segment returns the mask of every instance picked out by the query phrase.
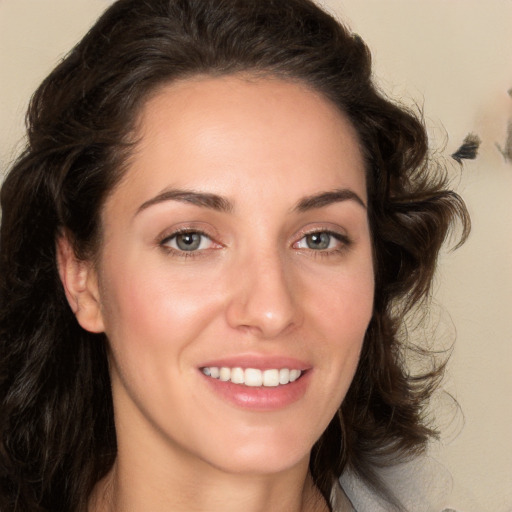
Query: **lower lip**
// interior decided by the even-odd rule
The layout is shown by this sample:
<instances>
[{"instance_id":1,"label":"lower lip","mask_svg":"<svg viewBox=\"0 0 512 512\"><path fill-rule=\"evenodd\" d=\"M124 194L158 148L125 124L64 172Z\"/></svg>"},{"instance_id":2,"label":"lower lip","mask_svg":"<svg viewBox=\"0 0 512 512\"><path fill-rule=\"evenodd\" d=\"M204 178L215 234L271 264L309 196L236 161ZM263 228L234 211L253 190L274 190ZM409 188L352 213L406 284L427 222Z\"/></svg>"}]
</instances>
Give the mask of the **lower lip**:
<instances>
[{"instance_id":1,"label":"lower lip","mask_svg":"<svg viewBox=\"0 0 512 512\"><path fill-rule=\"evenodd\" d=\"M223 381L201 374L214 393L235 406L246 409L258 411L273 411L282 409L298 401L305 395L310 379L311 369L302 374L300 378L295 381L288 384L274 387L252 387Z\"/></svg>"}]
</instances>

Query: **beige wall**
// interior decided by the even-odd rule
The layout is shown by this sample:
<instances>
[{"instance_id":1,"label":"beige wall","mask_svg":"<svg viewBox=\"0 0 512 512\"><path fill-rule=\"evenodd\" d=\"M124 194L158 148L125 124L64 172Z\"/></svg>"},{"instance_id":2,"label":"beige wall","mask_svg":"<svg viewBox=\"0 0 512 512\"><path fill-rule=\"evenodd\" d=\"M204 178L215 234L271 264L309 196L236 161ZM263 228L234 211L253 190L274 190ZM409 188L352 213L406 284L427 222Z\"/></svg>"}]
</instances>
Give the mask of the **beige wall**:
<instances>
[{"instance_id":1,"label":"beige wall","mask_svg":"<svg viewBox=\"0 0 512 512\"><path fill-rule=\"evenodd\" d=\"M478 160L466 163L457 187L465 199L473 217L473 231L469 242L459 251L443 255L436 288L436 297L449 312L457 330L457 340L445 387L457 397L465 416L465 426L460 432L452 425L441 444L433 449L433 455L451 471L456 485L450 505L464 512L512 512L512 257L512 162L506 163L495 146L505 141L507 120L512 117L512 98L506 94L512 86L512 2L508 0L330 0L322 2L344 18L372 47L377 75L385 90L409 104L413 99L423 104L433 142L446 147L442 152L448 157L459 145L468 131L476 132L483 141ZM109 3L105 0L0 0L0 165L3 173L19 147L23 132L23 116L29 96L39 82ZM458 176L457 166L453 164L454 177Z\"/></svg>"}]
</instances>

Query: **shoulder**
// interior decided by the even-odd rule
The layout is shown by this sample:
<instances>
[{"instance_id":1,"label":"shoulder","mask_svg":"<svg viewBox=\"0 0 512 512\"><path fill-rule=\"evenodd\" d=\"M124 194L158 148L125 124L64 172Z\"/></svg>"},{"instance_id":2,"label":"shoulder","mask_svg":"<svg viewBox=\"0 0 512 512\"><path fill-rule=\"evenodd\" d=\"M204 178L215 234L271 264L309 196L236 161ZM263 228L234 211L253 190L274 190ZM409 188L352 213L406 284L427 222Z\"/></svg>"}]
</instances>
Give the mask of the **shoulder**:
<instances>
[{"instance_id":1,"label":"shoulder","mask_svg":"<svg viewBox=\"0 0 512 512\"><path fill-rule=\"evenodd\" d=\"M453 490L453 479L449 471L441 464L431 457L423 456L406 462L378 470L379 475L400 501L406 511L415 512L467 512L459 508L450 507ZM389 506L371 489L350 471L345 471L340 478L340 483L344 493L352 504L353 508L356 512L390 512ZM335 512L344 512L345 508L334 508Z\"/></svg>"}]
</instances>

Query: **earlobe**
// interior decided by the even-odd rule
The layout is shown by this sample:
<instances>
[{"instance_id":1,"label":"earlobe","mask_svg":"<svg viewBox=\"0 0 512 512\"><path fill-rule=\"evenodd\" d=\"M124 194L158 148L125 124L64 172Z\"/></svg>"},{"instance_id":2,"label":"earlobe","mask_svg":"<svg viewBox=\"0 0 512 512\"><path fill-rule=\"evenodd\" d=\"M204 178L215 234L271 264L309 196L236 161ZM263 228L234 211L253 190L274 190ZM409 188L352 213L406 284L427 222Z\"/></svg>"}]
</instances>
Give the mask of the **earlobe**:
<instances>
[{"instance_id":1,"label":"earlobe","mask_svg":"<svg viewBox=\"0 0 512 512\"><path fill-rule=\"evenodd\" d=\"M60 277L65 293L67 300L81 327L88 331L96 333L103 332L104 328L96 270L91 262L77 258L77 257L68 236L60 235L57 241L57 263Z\"/></svg>"}]
</instances>

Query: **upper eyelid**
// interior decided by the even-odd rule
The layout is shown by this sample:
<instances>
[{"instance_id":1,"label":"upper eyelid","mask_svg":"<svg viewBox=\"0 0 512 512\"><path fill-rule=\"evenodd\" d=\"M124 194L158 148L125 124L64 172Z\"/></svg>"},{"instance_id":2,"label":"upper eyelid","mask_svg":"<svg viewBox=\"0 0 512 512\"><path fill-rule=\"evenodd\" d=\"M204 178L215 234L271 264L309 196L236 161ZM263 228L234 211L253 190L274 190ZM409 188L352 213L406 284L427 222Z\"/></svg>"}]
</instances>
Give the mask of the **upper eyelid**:
<instances>
[{"instance_id":1,"label":"upper eyelid","mask_svg":"<svg viewBox=\"0 0 512 512\"><path fill-rule=\"evenodd\" d=\"M335 231L325 230L319 230L317 231L313 231L305 233L299 238L294 242L294 244L298 243L300 241L304 238L310 235L325 233L342 243L350 243L351 239L346 235Z\"/></svg>"},{"instance_id":2,"label":"upper eyelid","mask_svg":"<svg viewBox=\"0 0 512 512\"><path fill-rule=\"evenodd\" d=\"M198 229L193 229L186 228L182 229L178 229L173 231L166 235L164 235L158 238L161 238L161 243L167 240L173 239L174 238L181 234L196 233L202 236L206 236L208 238L212 239L212 236L208 233L202 230Z\"/></svg>"},{"instance_id":3,"label":"upper eyelid","mask_svg":"<svg viewBox=\"0 0 512 512\"><path fill-rule=\"evenodd\" d=\"M346 234L341 232L334 229L318 228L320 229L315 229L307 230L305 231L300 233L300 236L303 237L312 234L322 233L326 233L337 236L347 236Z\"/></svg>"},{"instance_id":4,"label":"upper eyelid","mask_svg":"<svg viewBox=\"0 0 512 512\"><path fill-rule=\"evenodd\" d=\"M347 239L351 238L347 232L348 231L340 227L328 226L316 225L318 226L306 226L296 232L293 238L296 242L301 239L305 236L317 233L327 233L332 235L336 237L339 237Z\"/></svg>"},{"instance_id":5,"label":"upper eyelid","mask_svg":"<svg viewBox=\"0 0 512 512\"><path fill-rule=\"evenodd\" d=\"M219 234L216 229L210 226L204 226L204 224L195 222L183 223L183 225L173 226L161 231L155 238L156 242L160 244L180 234L191 233L197 233L203 235L220 244L219 240L220 238Z\"/></svg>"}]
</instances>

